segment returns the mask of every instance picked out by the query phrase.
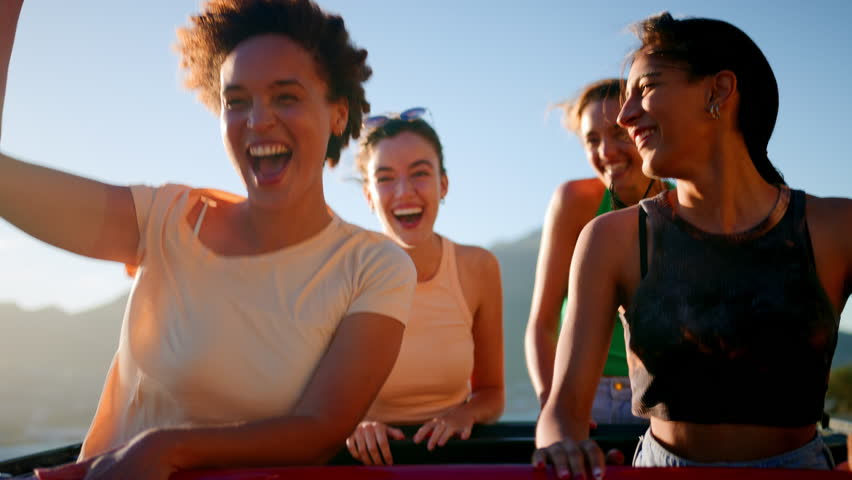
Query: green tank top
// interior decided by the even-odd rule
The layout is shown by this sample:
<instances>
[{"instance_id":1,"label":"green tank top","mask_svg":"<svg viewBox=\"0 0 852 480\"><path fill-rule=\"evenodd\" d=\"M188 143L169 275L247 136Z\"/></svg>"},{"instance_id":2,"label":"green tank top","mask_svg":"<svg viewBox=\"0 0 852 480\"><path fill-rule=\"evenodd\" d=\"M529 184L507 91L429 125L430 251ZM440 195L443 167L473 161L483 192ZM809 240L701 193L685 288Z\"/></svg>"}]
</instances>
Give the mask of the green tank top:
<instances>
[{"instance_id":1,"label":"green tank top","mask_svg":"<svg viewBox=\"0 0 852 480\"><path fill-rule=\"evenodd\" d=\"M629 375L623 325L618 314L616 313L612 338L605 366L603 372L603 376L621 376L625 377ZM595 216L596 217L613 210L612 205L610 189L605 189L603 197ZM562 310L560 316L560 330L562 321L567 305L567 296L563 301ZM663 183L668 190L674 188L674 185L668 182Z\"/></svg>"}]
</instances>

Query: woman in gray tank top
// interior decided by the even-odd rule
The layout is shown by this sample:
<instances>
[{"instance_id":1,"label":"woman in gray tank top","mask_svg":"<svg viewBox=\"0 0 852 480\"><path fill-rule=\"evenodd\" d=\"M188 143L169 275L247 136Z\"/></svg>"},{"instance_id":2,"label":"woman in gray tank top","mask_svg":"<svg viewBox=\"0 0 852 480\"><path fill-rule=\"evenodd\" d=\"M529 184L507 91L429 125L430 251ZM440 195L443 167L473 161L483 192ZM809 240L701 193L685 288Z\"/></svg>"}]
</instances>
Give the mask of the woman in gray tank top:
<instances>
[{"instance_id":1,"label":"woman in gray tank top","mask_svg":"<svg viewBox=\"0 0 852 480\"><path fill-rule=\"evenodd\" d=\"M643 160L643 171L650 176L677 178L679 188L594 220L581 232L571 270L566 322L559 340L552 391L537 424L535 465L553 462L559 476L586 474L600 479L604 469L603 453L590 438L586 421L612 332L610 319L619 305L626 309L626 331L634 413L651 418L651 427L637 448L635 466L728 466L830 469L834 463L816 432L836 341L840 313L852 291L852 199L818 198L787 187L765 153L778 113L778 92L774 74L762 52L745 33L724 21L696 18L677 20L663 12L636 25L641 44L632 57L625 99L617 122L628 130Z\"/></svg>"}]
</instances>

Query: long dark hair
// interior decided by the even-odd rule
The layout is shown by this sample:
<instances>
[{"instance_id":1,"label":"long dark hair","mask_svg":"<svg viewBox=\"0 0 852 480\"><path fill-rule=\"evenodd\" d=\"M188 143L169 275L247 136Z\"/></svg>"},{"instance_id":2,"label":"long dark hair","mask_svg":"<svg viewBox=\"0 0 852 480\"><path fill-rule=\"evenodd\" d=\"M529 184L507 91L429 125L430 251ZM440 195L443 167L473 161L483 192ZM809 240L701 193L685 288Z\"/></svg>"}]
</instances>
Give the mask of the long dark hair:
<instances>
[{"instance_id":1,"label":"long dark hair","mask_svg":"<svg viewBox=\"0 0 852 480\"><path fill-rule=\"evenodd\" d=\"M667 11L638 22L633 28L642 43L632 56L647 55L665 59L686 66L691 75L699 77L715 74L723 70L731 70L736 76L740 100L737 125L741 132L753 164L764 180L771 184L785 184L783 177L768 158L767 147L776 122L779 103L778 87L775 76L765 56L751 38L740 29L724 21L704 18L674 19Z\"/></svg>"}]
</instances>

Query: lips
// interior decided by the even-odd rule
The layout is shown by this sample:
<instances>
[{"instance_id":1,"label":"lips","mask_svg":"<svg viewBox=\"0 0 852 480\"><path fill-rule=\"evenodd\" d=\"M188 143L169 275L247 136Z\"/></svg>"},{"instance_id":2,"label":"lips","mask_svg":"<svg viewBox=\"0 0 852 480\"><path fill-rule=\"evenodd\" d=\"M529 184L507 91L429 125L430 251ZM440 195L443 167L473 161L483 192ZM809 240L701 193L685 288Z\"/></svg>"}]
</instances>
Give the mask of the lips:
<instances>
[{"instance_id":1,"label":"lips","mask_svg":"<svg viewBox=\"0 0 852 480\"><path fill-rule=\"evenodd\" d=\"M250 160L250 165L256 181L258 185L270 185L278 183L283 177L292 157L292 150L284 144L276 143L263 143L261 144L254 144L249 147L247 152Z\"/></svg>"},{"instance_id":2,"label":"lips","mask_svg":"<svg viewBox=\"0 0 852 480\"><path fill-rule=\"evenodd\" d=\"M404 207L402 208L398 208L391 210L394 217L400 224L404 228L408 229L417 227L422 219L423 213L423 207Z\"/></svg>"},{"instance_id":3,"label":"lips","mask_svg":"<svg viewBox=\"0 0 852 480\"><path fill-rule=\"evenodd\" d=\"M657 130L651 127L635 127L631 132L631 138L633 139L634 143L638 149L642 148L645 144L650 136Z\"/></svg>"}]
</instances>

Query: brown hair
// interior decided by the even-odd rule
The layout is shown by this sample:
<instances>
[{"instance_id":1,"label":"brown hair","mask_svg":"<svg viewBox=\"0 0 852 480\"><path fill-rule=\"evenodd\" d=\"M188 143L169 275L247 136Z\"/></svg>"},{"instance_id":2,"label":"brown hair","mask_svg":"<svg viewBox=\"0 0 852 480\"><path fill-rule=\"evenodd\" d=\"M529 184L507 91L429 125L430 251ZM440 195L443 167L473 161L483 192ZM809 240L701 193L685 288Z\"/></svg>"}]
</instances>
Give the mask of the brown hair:
<instances>
[{"instance_id":1,"label":"brown hair","mask_svg":"<svg viewBox=\"0 0 852 480\"><path fill-rule=\"evenodd\" d=\"M446 172L444 164L443 150L442 145L437 133L429 123L422 119L406 120L397 118L393 118L383 124L368 131L366 135L361 139L358 152L355 157L355 166L362 182L366 182L368 177L367 166L372 150L382 140L395 137L404 132L410 132L420 136L430 143L437 153L440 173L445 176Z\"/></svg>"},{"instance_id":2,"label":"brown hair","mask_svg":"<svg viewBox=\"0 0 852 480\"><path fill-rule=\"evenodd\" d=\"M623 87L623 80L615 78L609 78L594 82L585 86L579 94L574 98L556 104L551 108L559 108L562 112L562 123L565 128L579 135L580 133L580 123L583 112L592 102L608 100L609 99L620 100Z\"/></svg>"},{"instance_id":3,"label":"brown hair","mask_svg":"<svg viewBox=\"0 0 852 480\"><path fill-rule=\"evenodd\" d=\"M329 101L345 98L349 107L348 121L342 135L331 135L327 147L326 160L330 166L335 166L339 160L341 151L351 139L359 138L363 114L369 112L370 106L366 99L363 84L373 73L366 63L367 51L357 47L352 43L341 16L324 13L312 0L207 0L200 14L191 17L191 25L177 30L178 41L175 47L180 56L180 64L185 73L184 85L191 90L197 90L199 99L214 113L220 113L220 68L227 55L240 43L254 36L271 33L286 35L314 56L320 73L328 85Z\"/></svg>"},{"instance_id":4,"label":"brown hair","mask_svg":"<svg viewBox=\"0 0 852 480\"><path fill-rule=\"evenodd\" d=\"M688 18L676 20L667 11L638 22L633 28L642 44L632 55L633 60L639 55L646 55L667 60L685 66L692 77L702 77L715 74L723 70L733 71L737 79L737 87L740 97L737 125L743 137L753 164L762 177L770 184L785 184L783 177L768 158L767 147L776 122L779 104L777 81L767 59L751 38L738 28L724 21L704 18Z\"/></svg>"}]
</instances>

